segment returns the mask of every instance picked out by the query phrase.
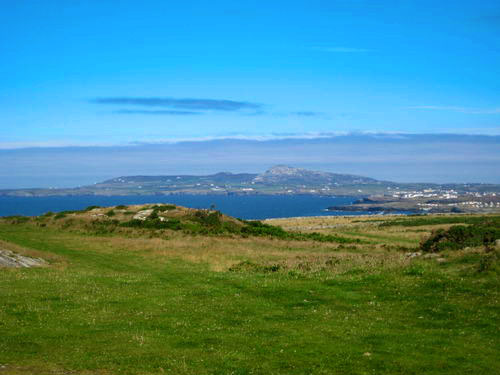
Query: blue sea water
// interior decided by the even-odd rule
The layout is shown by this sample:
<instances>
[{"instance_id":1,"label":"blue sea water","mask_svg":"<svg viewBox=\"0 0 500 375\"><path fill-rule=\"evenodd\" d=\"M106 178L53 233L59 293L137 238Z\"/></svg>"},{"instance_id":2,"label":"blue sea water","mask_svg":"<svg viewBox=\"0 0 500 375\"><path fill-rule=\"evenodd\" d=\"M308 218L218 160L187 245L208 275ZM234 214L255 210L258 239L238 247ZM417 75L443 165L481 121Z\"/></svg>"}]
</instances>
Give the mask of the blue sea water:
<instances>
[{"instance_id":1,"label":"blue sea water","mask_svg":"<svg viewBox=\"0 0 500 375\"><path fill-rule=\"evenodd\" d=\"M313 195L194 195L185 194L181 195L157 196L65 196L43 197L0 197L0 216L20 215L33 216L42 214L48 211L57 212L67 210L80 210L92 205L107 206L158 203L169 203L194 208L209 208L214 204L216 209L226 214L243 219L258 219L305 216L342 215L350 215L369 214L365 212L334 212L324 211L327 207L337 205L346 205L351 203L357 198L349 197L328 197Z\"/></svg>"}]
</instances>

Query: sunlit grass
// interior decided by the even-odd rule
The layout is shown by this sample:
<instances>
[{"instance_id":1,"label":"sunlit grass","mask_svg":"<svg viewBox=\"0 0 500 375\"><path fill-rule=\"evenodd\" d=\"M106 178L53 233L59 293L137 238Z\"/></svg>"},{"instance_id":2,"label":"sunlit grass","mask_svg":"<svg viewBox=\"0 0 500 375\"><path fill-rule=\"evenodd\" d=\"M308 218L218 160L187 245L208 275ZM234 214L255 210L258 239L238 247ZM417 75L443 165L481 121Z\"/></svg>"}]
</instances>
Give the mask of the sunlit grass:
<instances>
[{"instance_id":1,"label":"sunlit grass","mask_svg":"<svg viewBox=\"0 0 500 375\"><path fill-rule=\"evenodd\" d=\"M352 222L361 218L340 218L289 220L289 226L343 225L320 229L335 234L358 234L371 241L363 244L346 244L253 237L192 235L177 231L159 231L147 232L124 229L111 234L97 234L74 222L65 223L70 216L41 226L41 222L12 224L0 219L0 247L33 256L41 256L50 262L50 267L25 269L0 269L0 365L0 374L216 374L493 374L500 367L498 264L494 263L482 270L480 266L490 254L480 247L439 254L446 261L438 262L435 257L409 257L406 253L418 251L418 239L429 234L432 228L395 226L378 227L378 223Z\"/></svg>"}]
</instances>

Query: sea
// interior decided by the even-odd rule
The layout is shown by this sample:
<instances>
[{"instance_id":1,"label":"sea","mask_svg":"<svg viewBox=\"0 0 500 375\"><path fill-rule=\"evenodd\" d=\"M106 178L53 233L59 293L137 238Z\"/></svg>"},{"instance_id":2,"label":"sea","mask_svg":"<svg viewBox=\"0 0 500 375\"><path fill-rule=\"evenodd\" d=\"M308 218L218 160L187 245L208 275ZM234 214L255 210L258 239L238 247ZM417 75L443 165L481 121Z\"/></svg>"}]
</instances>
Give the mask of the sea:
<instances>
[{"instance_id":1,"label":"sea","mask_svg":"<svg viewBox=\"0 0 500 375\"><path fill-rule=\"evenodd\" d=\"M35 216L49 211L56 212L68 210L80 210L93 205L106 207L107 206L160 203L168 203L193 208L214 208L225 214L242 219L253 219L260 220L270 218L352 215L374 214L369 212L327 211L328 206L349 205L358 198L352 197L338 197L311 195L197 195L183 194L181 195L153 196L63 196L41 197L20 197L0 196L0 216L10 216L14 215Z\"/></svg>"}]
</instances>

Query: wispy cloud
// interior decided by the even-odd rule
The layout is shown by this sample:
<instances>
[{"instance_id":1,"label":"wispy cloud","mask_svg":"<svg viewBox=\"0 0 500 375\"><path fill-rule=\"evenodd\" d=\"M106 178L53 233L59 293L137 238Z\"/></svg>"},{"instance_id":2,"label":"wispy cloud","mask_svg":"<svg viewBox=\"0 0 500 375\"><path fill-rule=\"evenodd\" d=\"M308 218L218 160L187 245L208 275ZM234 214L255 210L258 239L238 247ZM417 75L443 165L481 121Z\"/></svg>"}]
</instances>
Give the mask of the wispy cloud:
<instances>
[{"instance_id":1,"label":"wispy cloud","mask_svg":"<svg viewBox=\"0 0 500 375\"><path fill-rule=\"evenodd\" d=\"M361 53L368 52L372 51L370 49L360 48L347 47L343 47L337 46L339 47L313 47L314 50L323 51L323 52L342 53Z\"/></svg>"},{"instance_id":2,"label":"wispy cloud","mask_svg":"<svg viewBox=\"0 0 500 375\"><path fill-rule=\"evenodd\" d=\"M203 114L202 112L190 111L167 110L135 110L121 109L123 110L119 110L113 111L113 113L120 114L129 114L152 115L159 115L176 116L180 116L199 115Z\"/></svg>"},{"instance_id":3,"label":"wispy cloud","mask_svg":"<svg viewBox=\"0 0 500 375\"><path fill-rule=\"evenodd\" d=\"M427 105L423 106L414 106L408 107L409 109L422 110L428 110L447 111L458 112L468 114L500 114L500 108L491 108L487 109L463 107L457 106L432 106Z\"/></svg>"},{"instance_id":4,"label":"wispy cloud","mask_svg":"<svg viewBox=\"0 0 500 375\"><path fill-rule=\"evenodd\" d=\"M92 103L106 105L127 105L147 107L158 107L182 109L193 110L230 111L251 110L257 110L263 107L261 104L242 101L211 99L187 98L171 98L149 97L108 97L104 98L96 98L89 101Z\"/></svg>"}]
</instances>

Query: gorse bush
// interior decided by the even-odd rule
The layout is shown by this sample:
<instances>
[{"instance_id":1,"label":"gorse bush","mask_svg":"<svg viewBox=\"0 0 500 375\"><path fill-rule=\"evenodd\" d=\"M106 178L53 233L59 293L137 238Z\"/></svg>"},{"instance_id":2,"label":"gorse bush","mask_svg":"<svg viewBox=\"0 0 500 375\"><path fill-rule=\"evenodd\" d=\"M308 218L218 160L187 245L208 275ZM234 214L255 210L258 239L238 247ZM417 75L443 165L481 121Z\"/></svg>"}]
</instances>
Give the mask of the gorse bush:
<instances>
[{"instance_id":1,"label":"gorse bush","mask_svg":"<svg viewBox=\"0 0 500 375\"><path fill-rule=\"evenodd\" d=\"M267 224L263 223L259 221L242 221L246 225L241 229L241 233L249 235L260 236L268 236L280 238L284 239L288 238L292 233L286 231L280 227Z\"/></svg>"},{"instance_id":2,"label":"gorse bush","mask_svg":"<svg viewBox=\"0 0 500 375\"><path fill-rule=\"evenodd\" d=\"M171 204L166 204L164 205L155 205L151 207L154 210L158 212L163 212L173 210L177 209L176 208L176 206Z\"/></svg>"},{"instance_id":3,"label":"gorse bush","mask_svg":"<svg viewBox=\"0 0 500 375\"><path fill-rule=\"evenodd\" d=\"M113 210L111 210L107 212L106 215L106 216L111 217L116 215L115 211Z\"/></svg>"},{"instance_id":4,"label":"gorse bush","mask_svg":"<svg viewBox=\"0 0 500 375\"><path fill-rule=\"evenodd\" d=\"M458 250L467 247L484 246L489 247L498 239L500 239L500 228L494 220L488 221L486 220L481 223L468 226L460 225L450 227L448 230L440 229L433 232L430 237L421 243L421 250L425 252L439 252L445 250Z\"/></svg>"},{"instance_id":5,"label":"gorse bush","mask_svg":"<svg viewBox=\"0 0 500 375\"><path fill-rule=\"evenodd\" d=\"M309 240L321 242L351 243L361 243L360 239L354 239L331 235L314 232L308 233L289 232L280 227L267 224L257 221L243 221L247 225L241 229L241 233L246 235L275 237L275 238L295 240Z\"/></svg>"},{"instance_id":6,"label":"gorse bush","mask_svg":"<svg viewBox=\"0 0 500 375\"><path fill-rule=\"evenodd\" d=\"M212 211L199 210L201 211L196 211L194 215L195 221L197 221L204 226L213 227L222 227L223 222L222 221L222 214L218 211Z\"/></svg>"}]
</instances>

